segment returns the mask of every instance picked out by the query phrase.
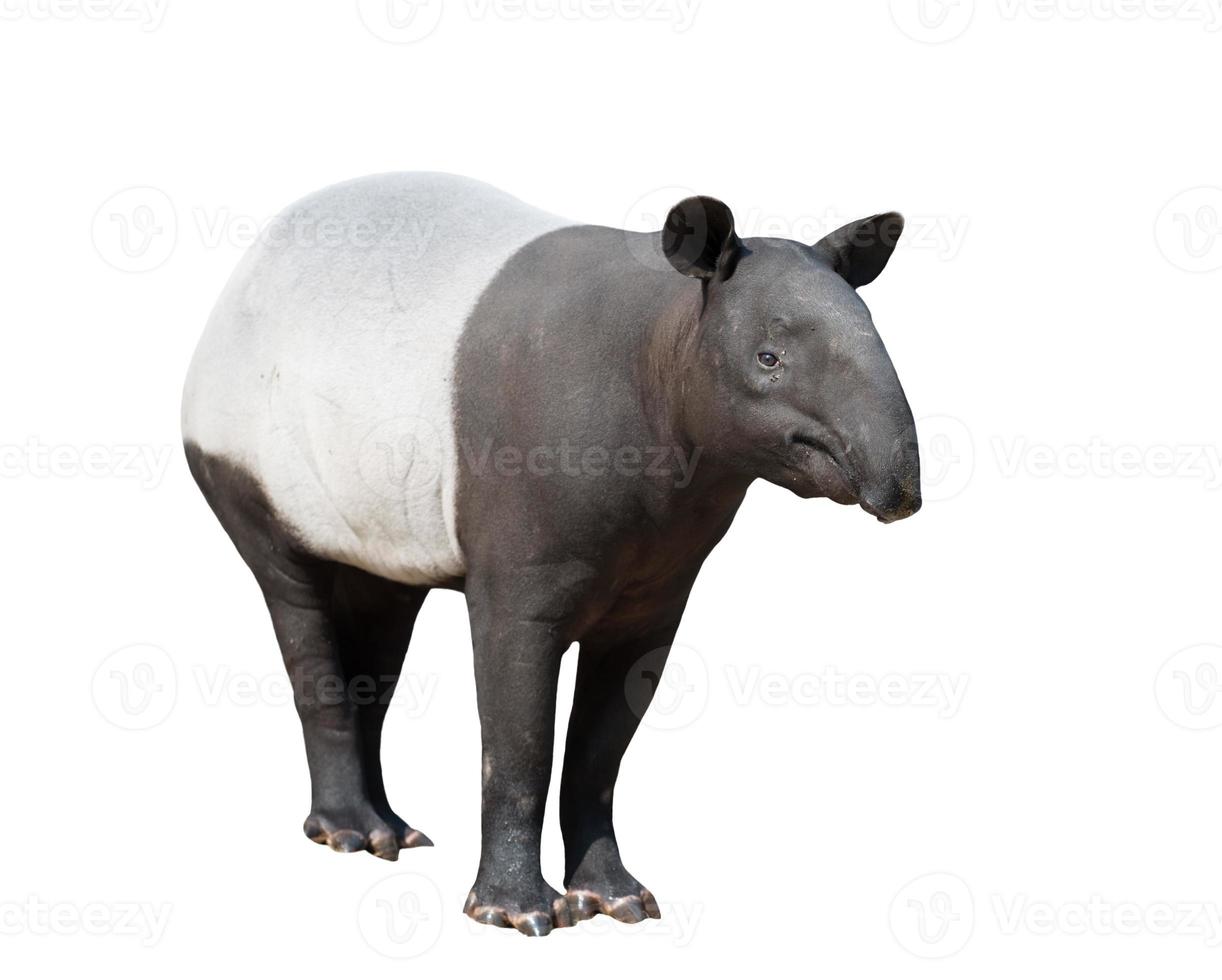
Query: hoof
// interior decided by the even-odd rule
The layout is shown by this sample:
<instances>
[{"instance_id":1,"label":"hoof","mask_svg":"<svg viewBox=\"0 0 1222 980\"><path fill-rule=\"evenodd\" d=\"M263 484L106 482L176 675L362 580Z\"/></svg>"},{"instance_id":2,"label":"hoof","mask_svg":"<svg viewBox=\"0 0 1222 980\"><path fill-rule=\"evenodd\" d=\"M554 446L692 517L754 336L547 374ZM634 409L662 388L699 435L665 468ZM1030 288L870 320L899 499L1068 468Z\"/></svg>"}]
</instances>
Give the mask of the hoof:
<instances>
[{"instance_id":1,"label":"hoof","mask_svg":"<svg viewBox=\"0 0 1222 980\"><path fill-rule=\"evenodd\" d=\"M631 924L641 922L648 918L657 919L661 917L659 908L652 894L646 889L642 888L639 893L612 898L605 898L597 892L589 889L570 889L565 896L573 921L583 921L591 918L598 914L604 914L618 921Z\"/></svg>"},{"instance_id":2,"label":"hoof","mask_svg":"<svg viewBox=\"0 0 1222 980\"><path fill-rule=\"evenodd\" d=\"M491 901L487 903L481 902L473 889L465 903L464 912L479 923L505 928L513 928L527 936L547 936L553 929L571 926L573 921L566 898L556 893L548 904L542 901L521 903Z\"/></svg>"},{"instance_id":3,"label":"hoof","mask_svg":"<svg viewBox=\"0 0 1222 980\"><path fill-rule=\"evenodd\" d=\"M404 830L398 833L372 810L353 809L340 811L313 811L303 825L304 834L312 840L343 854L364 851L384 860L397 861L400 849L420 846L432 846L431 840L422 833L404 825Z\"/></svg>"},{"instance_id":4,"label":"hoof","mask_svg":"<svg viewBox=\"0 0 1222 980\"><path fill-rule=\"evenodd\" d=\"M400 847L404 848L423 847L433 847L434 845L431 839L419 830L408 828L402 835L399 840Z\"/></svg>"}]
</instances>

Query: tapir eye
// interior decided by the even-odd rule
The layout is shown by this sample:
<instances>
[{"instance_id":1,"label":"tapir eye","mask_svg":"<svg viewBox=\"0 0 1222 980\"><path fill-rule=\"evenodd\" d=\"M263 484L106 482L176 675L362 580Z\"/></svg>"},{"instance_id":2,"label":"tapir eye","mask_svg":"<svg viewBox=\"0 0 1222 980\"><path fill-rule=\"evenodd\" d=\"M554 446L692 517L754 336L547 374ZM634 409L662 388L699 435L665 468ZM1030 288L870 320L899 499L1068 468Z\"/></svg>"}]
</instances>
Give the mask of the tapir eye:
<instances>
[{"instance_id":1,"label":"tapir eye","mask_svg":"<svg viewBox=\"0 0 1222 980\"><path fill-rule=\"evenodd\" d=\"M766 368L774 368L780 363L777 355L769 351L764 351L757 354L757 359L760 364Z\"/></svg>"}]
</instances>

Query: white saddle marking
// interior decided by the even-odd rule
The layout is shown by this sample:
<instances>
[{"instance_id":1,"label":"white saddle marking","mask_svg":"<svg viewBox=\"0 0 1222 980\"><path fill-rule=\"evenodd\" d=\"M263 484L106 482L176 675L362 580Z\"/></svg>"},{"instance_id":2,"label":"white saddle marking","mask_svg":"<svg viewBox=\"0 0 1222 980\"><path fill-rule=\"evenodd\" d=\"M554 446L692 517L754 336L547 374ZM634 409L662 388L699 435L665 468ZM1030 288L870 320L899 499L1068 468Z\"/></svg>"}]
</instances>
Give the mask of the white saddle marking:
<instances>
[{"instance_id":1,"label":"white saddle marking","mask_svg":"<svg viewBox=\"0 0 1222 980\"><path fill-rule=\"evenodd\" d=\"M482 292L512 254L539 235L573 223L537 210L486 184L445 174L407 173L367 177L328 188L287 208L240 262L213 311L187 376L182 413L184 438L243 467L262 483L277 511L312 552L404 583L429 585L466 573L455 529L456 462L452 389L455 351L465 323Z\"/></svg>"}]
</instances>

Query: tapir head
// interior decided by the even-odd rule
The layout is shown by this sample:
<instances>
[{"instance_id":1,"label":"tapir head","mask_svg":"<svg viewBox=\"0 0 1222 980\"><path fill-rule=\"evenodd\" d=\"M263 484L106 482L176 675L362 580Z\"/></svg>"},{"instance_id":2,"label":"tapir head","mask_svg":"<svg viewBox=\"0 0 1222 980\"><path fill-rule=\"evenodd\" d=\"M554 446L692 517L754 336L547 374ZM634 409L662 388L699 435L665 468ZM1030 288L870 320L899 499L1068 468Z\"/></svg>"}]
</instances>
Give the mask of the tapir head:
<instances>
[{"instance_id":1,"label":"tapir head","mask_svg":"<svg viewBox=\"0 0 1222 980\"><path fill-rule=\"evenodd\" d=\"M856 503L885 523L915 514L921 504L918 452L913 418L896 371L857 289L875 279L885 266L903 229L903 218L897 213L880 214L845 226L811 246L784 239L736 237L731 209L716 199L693 196L673 207L662 232L662 249L677 272L702 280L703 301L693 340L696 347L684 365L681 412L686 432L707 454L806 497L825 496L843 504Z\"/></svg>"}]
</instances>

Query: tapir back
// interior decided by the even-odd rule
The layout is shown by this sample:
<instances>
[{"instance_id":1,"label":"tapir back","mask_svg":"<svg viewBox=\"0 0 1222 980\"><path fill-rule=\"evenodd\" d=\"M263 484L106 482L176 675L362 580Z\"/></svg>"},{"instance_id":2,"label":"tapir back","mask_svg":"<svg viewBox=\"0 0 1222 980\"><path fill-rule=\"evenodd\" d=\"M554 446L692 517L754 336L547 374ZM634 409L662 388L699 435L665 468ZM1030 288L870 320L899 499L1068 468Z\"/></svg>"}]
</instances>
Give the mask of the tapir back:
<instances>
[{"instance_id":1,"label":"tapir back","mask_svg":"<svg viewBox=\"0 0 1222 980\"><path fill-rule=\"evenodd\" d=\"M486 285L522 245L569 222L531 207L485 184L445 174L409 173L367 177L328 188L291 206L275 220L237 268L216 306L194 357L185 387L182 420L185 441L244 470L260 484L281 518L312 553L409 584L438 584L463 576L465 568L455 529L456 464L452 390L455 352L465 323Z\"/></svg>"}]
</instances>

